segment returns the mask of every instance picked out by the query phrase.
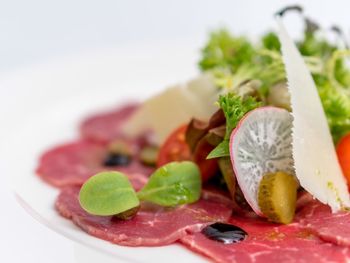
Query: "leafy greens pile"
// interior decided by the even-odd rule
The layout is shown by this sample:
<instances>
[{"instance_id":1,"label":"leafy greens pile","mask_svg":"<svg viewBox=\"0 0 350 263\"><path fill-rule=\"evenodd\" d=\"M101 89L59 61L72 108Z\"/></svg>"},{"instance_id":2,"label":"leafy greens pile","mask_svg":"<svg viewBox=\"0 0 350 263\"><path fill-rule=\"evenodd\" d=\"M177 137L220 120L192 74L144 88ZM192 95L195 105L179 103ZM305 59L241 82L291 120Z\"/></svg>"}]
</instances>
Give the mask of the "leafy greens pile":
<instances>
[{"instance_id":1,"label":"leafy greens pile","mask_svg":"<svg viewBox=\"0 0 350 263\"><path fill-rule=\"evenodd\" d=\"M220 107L223 111L226 119L226 127L225 136L222 142L209 154L207 158L209 159L222 157L226 157L230 156L229 148L229 144L230 136L233 130L237 125L238 123L246 113L262 105L254 99L254 97L250 96L246 98L242 98L239 96L232 93L228 93L228 94L220 96L218 102Z\"/></svg>"},{"instance_id":2,"label":"leafy greens pile","mask_svg":"<svg viewBox=\"0 0 350 263\"><path fill-rule=\"evenodd\" d=\"M275 33L269 32L262 37L259 43L254 43L243 37L236 37L232 35L224 28L211 33L209 40L202 50L202 57L199 63L201 70L213 74L217 86L224 90L224 95L220 97L219 104L226 116L227 124L234 118L233 125L228 125L225 140L208 157L212 158L226 156L228 150L227 137L241 117L241 113L252 109L258 106L250 97L264 105L269 104L268 97L273 91L273 87L286 82L286 78L280 51L280 43ZM332 134L335 143L344 135L350 131L350 71L346 64L346 59L350 54L350 50L339 48L319 35L319 28L307 19L303 39L296 43L312 74L319 92ZM239 113L232 113L232 108L226 106L230 103L236 107ZM237 94L239 98L228 94ZM303 87L299 87L301 93Z\"/></svg>"}]
</instances>

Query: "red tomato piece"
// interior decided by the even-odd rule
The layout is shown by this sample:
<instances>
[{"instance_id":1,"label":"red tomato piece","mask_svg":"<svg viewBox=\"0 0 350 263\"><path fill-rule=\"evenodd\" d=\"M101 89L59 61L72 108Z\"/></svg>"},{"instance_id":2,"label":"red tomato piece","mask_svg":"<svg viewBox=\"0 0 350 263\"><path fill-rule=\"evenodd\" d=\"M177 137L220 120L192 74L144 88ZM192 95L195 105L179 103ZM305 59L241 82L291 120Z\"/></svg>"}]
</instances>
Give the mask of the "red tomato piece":
<instances>
[{"instance_id":1,"label":"red tomato piece","mask_svg":"<svg viewBox=\"0 0 350 263\"><path fill-rule=\"evenodd\" d=\"M191 160L191 153L189 147L186 142L185 139L185 134L187 129L187 125L183 125L173 132L166 140L161 147L159 153L157 163L157 167L159 167L170 162L174 161L178 161Z\"/></svg>"},{"instance_id":2,"label":"red tomato piece","mask_svg":"<svg viewBox=\"0 0 350 263\"><path fill-rule=\"evenodd\" d=\"M349 188L350 186L350 134L348 134L339 141L337 148L337 153L339 161L340 164L344 175L346 177L348 184Z\"/></svg>"},{"instance_id":3,"label":"red tomato piece","mask_svg":"<svg viewBox=\"0 0 350 263\"><path fill-rule=\"evenodd\" d=\"M179 161L192 160L198 165L202 175L202 180L205 181L207 180L215 174L218 168L216 160L206 160L207 155L209 154L213 147L208 147L208 143L199 143L197 147L193 156L192 155L189 147L185 140L185 136L188 125L183 125L173 132L166 140L161 147L159 153L157 163L157 167L159 167L170 162Z\"/></svg>"}]
</instances>

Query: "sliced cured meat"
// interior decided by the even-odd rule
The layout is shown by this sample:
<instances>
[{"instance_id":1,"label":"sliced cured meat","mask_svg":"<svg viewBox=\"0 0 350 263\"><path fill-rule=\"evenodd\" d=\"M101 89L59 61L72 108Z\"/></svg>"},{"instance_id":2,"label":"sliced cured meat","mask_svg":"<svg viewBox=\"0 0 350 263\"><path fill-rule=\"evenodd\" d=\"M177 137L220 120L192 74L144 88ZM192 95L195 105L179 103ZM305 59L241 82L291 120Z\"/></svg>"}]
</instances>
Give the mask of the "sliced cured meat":
<instances>
[{"instance_id":1,"label":"sliced cured meat","mask_svg":"<svg viewBox=\"0 0 350 263\"><path fill-rule=\"evenodd\" d=\"M332 213L330 207L323 204L315 200L304 207L298 215L297 218L300 222L302 226L312 232L323 240L344 246L350 246L350 212L344 212Z\"/></svg>"},{"instance_id":2,"label":"sliced cured meat","mask_svg":"<svg viewBox=\"0 0 350 263\"><path fill-rule=\"evenodd\" d=\"M92 140L97 141L108 142L121 136L121 126L124 122L127 119L131 116L138 107L138 104L130 104L112 111L107 112L103 113L90 117L83 121L80 127L80 131L83 138Z\"/></svg>"},{"instance_id":3,"label":"sliced cured meat","mask_svg":"<svg viewBox=\"0 0 350 263\"><path fill-rule=\"evenodd\" d=\"M220 221L227 221L231 214L231 209L223 204L208 200L201 200L194 204L181 206L176 208L165 208L143 204L139 212L132 219L123 221L112 217L100 217L87 214L80 206L78 199L79 187L70 186L63 189L56 202L56 208L62 216L70 219L85 231L90 234L97 237L120 245L131 246L159 246L171 244L190 233L199 231L208 223Z\"/></svg>"},{"instance_id":4,"label":"sliced cured meat","mask_svg":"<svg viewBox=\"0 0 350 263\"><path fill-rule=\"evenodd\" d=\"M213 186L204 186L206 187L202 188L202 198L205 200L209 200L221 203L231 207L233 207L233 203L232 200L227 192L225 192Z\"/></svg>"},{"instance_id":5,"label":"sliced cured meat","mask_svg":"<svg viewBox=\"0 0 350 263\"><path fill-rule=\"evenodd\" d=\"M301 230L297 224L283 225L276 225L265 222L258 219L236 218L230 221L231 224L241 227L248 233L248 237L242 242L231 244L225 244L208 239L204 234L200 233L190 234L180 240L187 247L196 252L206 256L215 262L224 263L270 263L274 262L283 263L303 262L307 263L338 262L348 262L350 259L350 248L337 246L330 243L324 242L306 230Z\"/></svg>"},{"instance_id":6,"label":"sliced cured meat","mask_svg":"<svg viewBox=\"0 0 350 263\"><path fill-rule=\"evenodd\" d=\"M134 174L139 174L138 177L143 177L152 173L153 169L142 165L137 160L133 160L128 166L120 166L108 167L104 166L104 160L108 154L106 146L103 144L85 140L81 140L63 145L50 150L42 155L39 165L37 169L37 174L43 179L52 185L60 187L70 185L81 185L91 176L99 172L109 170L116 170L125 173L130 176Z\"/></svg>"},{"instance_id":7,"label":"sliced cured meat","mask_svg":"<svg viewBox=\"0 0 350 263\"><path fill-rule=\"evenodd\" d=\"M305 191L300 191L298 194L297 198L296 207L296 212L298 216L299 212L300 211L310 203L312 203L314 200L313 196L309 193Z\"/></svg>"}]
</instances>

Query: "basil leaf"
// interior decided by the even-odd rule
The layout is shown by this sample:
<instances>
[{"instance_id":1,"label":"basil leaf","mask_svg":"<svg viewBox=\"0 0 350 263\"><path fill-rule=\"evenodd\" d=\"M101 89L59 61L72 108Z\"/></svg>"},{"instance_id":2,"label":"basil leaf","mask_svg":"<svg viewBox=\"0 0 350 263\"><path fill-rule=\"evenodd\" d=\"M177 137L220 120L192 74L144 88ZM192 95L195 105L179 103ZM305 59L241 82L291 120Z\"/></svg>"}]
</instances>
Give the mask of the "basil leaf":
<instances>
[{"instance_id":1,"label":"basil leaf","mask_svg":"<svg viewBox=\"0 0 350 263\"><path fill-rule=\"evenodd\" d=\"M199 168L195 163L187 161L182 162L173 162L165 165L154 172L150 178L146 186L139 192L137 194L140 200L148 201L163 206L173 206L195 202L200 198L201 186L201 177Z\"/></svg>"},{"instance_id":2,"label":"basil leaf","mask_svg":"<svg viewBox=\"0 0 350 263\"><path fill-rule=\"evenodd\" d=\"M135 192L127 177L121 173L117 172L103 172L97 174L86 181L82 187L79 194L79 200L81 205L84 210L93 215L106 216L116 215L123 212L138 206L139 205L139 201Z\"/></svg>"}]
</instances>

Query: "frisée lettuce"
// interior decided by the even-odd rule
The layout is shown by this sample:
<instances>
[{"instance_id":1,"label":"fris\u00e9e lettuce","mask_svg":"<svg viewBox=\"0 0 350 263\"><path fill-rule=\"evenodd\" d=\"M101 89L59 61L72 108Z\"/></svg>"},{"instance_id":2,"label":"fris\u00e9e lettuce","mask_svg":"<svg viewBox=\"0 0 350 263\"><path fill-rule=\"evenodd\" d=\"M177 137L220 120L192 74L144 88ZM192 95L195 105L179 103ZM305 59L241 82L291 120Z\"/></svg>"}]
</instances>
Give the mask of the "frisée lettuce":
<instances>
[{"instance_id":1,"label":"fris\u00e9e lettuce","mask_svg":"<svg viewBox=\"0 0 350 263\"><path fill-rule=\"evenodd\" d=\"M279 41L275 33L271 32L264 35L258 43L254 43L246 38L234 36L225 29L219 29L211 34L209 40L202 50L202 57L199 63L200 69L205 72L211 72L214 76L216 85L227 92L232 92L239 95L256 97L263 104L268 104L267 99L272 87L286 81L283 63L281 57ZM332 134L335 143L350 130L350 71L346 64L350 54L350 50L340 48L318 34L320 30L317 24L307 19L305 25L304 35L297 45L309 68L315 81L327 118ZM254 87L247 88L247 84L254 82ZM226 151L221 151L221 155L225 155ZM225 143L223 141L222 150ZM302 86L299 91L302 92Z\"/></svg>"},{"instance_id":2,"label":"fris\u00e9e lettuce","mask_svg":"<svg viewBox=\"0 0 350 263\"><path fill-rule=\"evenodd\" d=\"M230 136L233 130L245 114L250 111L262 105L254 97L250 96L246 98L241 97L232 93L228 93L225 95L221 95L219 98L218 103L220 107L223 111L226 119L226 130L224 140L208 155L208 159L230 156L229 145Z\"/></svg>"}]
</instances>

